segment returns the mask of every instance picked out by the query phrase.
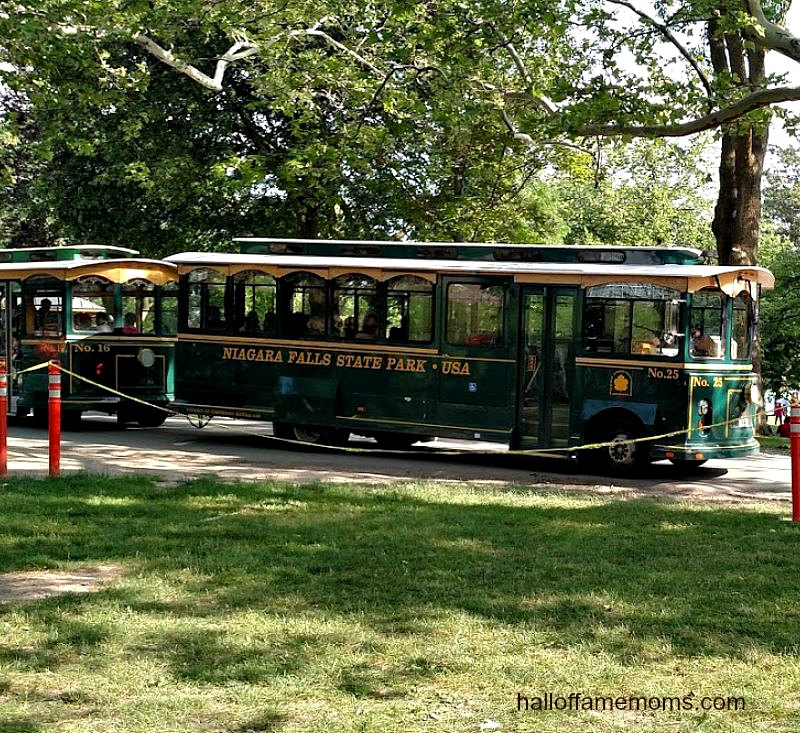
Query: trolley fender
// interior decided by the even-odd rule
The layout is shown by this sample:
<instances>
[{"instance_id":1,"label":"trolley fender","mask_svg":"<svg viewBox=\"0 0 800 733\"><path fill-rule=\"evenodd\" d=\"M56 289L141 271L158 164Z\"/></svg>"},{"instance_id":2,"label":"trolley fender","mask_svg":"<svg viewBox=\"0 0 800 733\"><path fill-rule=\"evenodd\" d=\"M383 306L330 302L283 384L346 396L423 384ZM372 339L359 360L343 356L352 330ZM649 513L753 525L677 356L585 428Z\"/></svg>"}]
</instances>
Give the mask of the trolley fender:
<instances>
[{"instance_id":1,"label":"trolley fender","mask_svg":"<svg viewBox=\"0 0 800 733\"><path fill-rule=\"evenodd\" d=\"M651 403L627 402L622 402L618 400L587 400L584 404L582 409L581 418L583 422L587 422L602 412L609 410L620 410L627 411L636 415L644 425L653 426L655 423L658 405Z\"/></svg>"}]
</instances>

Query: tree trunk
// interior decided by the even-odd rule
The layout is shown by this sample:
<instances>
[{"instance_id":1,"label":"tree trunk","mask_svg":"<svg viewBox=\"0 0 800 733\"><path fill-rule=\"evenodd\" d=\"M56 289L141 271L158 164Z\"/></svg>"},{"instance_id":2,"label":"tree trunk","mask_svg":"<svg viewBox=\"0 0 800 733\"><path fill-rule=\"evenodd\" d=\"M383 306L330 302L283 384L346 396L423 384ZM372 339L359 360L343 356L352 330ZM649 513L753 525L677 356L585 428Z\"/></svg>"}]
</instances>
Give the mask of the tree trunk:
<instances>
[{"instance_id":1,"label":"tree trunk","mask_svg":"<svg viewBox=\"0 0 800 733\"><path fill-rule=\"evenodd\" d=\"M761 183L768 136L768 125L761 130L750 125L744 133L740 131L723 133L719 173L720 185L712 228L716 240L719 262L723 265L755 265L757 261L761 212Z\"/></svg>"},{"instance_id":2,"label":"tree trunk","mask_svg":"<svg viewBox=\"0 0 800 733\"><path fill-rule=\"evenodd\" d=\"M719 191L712 227L716 242L720 265L757 265L761 211L761 184L770 124L766 121L758 125L743 120L723 131L719 172ZM714 19L709 23L709 42L712 64L717 75L730 75L738 78L743 86L753 90L763 86L765 79L765 52L755 48L748 50L739 35L721 35L718 20ZM762 396L761 364L762 358L758 333L758 319L756 310L752 354L761 408L757 414L756 431L762 433L767 430Z\"/></svg>"}]
</instances>

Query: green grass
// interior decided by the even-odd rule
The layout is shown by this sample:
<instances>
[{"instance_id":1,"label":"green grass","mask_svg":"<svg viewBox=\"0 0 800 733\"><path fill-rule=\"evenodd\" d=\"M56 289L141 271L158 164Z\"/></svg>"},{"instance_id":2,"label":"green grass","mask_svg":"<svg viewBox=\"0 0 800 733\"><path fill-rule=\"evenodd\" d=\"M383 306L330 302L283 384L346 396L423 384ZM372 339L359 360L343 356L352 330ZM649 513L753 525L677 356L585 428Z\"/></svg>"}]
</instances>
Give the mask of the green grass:
<instances>
[{"instance_id":1,"label":"green grass","mask_svg":"<svg viewBox=\"0 0 800 733\"><path fill-rule=\"evenodd\" d=\"M222 484L207 479L169 488L142 479L77 476L55 481L10 481L0 489L0 571L114 564L125 574L99 593L12 604L0 608L0 731L118 732L373 731L478 731L486 720L496 721L502 731L787 732L800 730L800 529L785 521L786 506L703 504L421 483L371 489L346 485ZM604 696L743 696L747 710L735 712L517 712L517 693L531 698L549 691Z\"/></svg>"},{"instance_id":2,"label":"green grass","mask_svg":"<svg viewBox=\"0 0 800 733\"><path fill-rule=\"evenodd\" d=\"M772 453L784 455L788 455L790 452L790 439L778 436L762 436L757 437L762 453Z\"/></svg>"}]
</instances>

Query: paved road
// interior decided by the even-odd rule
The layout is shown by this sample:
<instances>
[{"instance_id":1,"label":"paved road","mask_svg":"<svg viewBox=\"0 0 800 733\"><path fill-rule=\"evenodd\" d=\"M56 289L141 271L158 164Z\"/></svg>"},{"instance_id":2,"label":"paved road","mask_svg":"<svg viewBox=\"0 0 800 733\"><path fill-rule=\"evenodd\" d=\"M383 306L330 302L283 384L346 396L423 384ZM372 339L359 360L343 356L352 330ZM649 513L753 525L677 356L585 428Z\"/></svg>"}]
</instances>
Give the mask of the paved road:
<instances>
[{"instance_id":1,"label":"paved road","mask_svg":"<svg viewBox=\"0 0 800 733\"><path fill-rule=\"evenodd\" d=\"M146 473L171 482L211 474L232 480L266 478L308 482L386 482L408 479L443 481L467 481L488 486L511 482L522 486L585 489L599 492L628 493L736 500L769 499L787 502L790 498L790 464L787 456L763 455L745 459L710 461L691 476L683 475L668 462L655 464L638 477L623 479L584 475L568 460L509 455L496 445L448 441L431 442L412 453L400 454L376 450L372 441L352 440L349 448L365 450L347 452L290 446L271 437L270 425L257 422L216 419L200 431L182 418L170 418L162 428L147 430L120 428L112 417L88 416L79 432L63 433L61 472L86 471L103 474ZM48 468L47 431L23 423L10 428L9 469L12 474L46 475Z\"/></svg>"}]
</instances>

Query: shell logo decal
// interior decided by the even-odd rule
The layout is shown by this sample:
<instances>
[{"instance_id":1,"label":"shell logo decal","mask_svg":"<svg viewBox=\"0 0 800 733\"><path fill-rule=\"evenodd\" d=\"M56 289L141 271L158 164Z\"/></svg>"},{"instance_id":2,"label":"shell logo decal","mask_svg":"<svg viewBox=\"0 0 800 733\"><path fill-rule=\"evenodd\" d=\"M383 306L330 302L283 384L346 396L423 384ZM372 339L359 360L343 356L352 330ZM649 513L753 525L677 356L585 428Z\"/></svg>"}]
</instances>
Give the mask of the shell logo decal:
<instances>
[{"instance_id":1,"label":"shell logo decal","mask_svg":"<svg viewBox=\"0 0 800 733\"><path fill-rule=\"evenodd\" d=\"M610 392L611 396L631 396L632 392L632 380L630 374L625 371L616 371L611 375Z\"/></svg>"}]
</instances>

